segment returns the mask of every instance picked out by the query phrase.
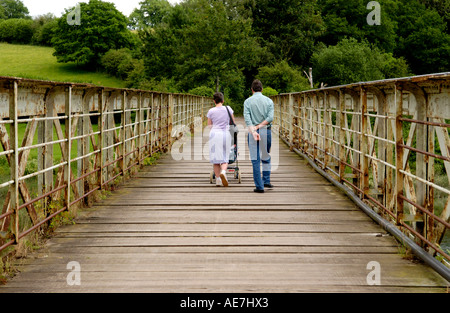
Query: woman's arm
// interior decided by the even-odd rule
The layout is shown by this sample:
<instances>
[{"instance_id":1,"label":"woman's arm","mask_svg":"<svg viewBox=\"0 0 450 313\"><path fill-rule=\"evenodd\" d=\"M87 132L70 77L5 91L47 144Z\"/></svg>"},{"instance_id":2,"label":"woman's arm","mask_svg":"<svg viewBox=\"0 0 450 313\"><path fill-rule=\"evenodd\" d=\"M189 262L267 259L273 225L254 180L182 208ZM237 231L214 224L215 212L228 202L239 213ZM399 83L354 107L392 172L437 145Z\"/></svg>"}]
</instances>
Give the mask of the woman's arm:
<instances>
[{"instance_id":1,"label":"woman's arm","mask_svg":"<svg viewBox=\"0 0 450 313\"><path fill-rule=\"evenodd\" d=\"M236 125L236 123L235 119L234 114L231 114L232 119L235 125Z\"/></svg>"},{"instance_id":2,"label":"woman's arm","mask_svg":"<svg viewBox=\"0 0 450 313\"><path fill-rule=\"evenodd\" d=\"M213 124L211 119L209 117L208 120L208 125L211 129L213 125Z\"/></svg>"}]
</instances>

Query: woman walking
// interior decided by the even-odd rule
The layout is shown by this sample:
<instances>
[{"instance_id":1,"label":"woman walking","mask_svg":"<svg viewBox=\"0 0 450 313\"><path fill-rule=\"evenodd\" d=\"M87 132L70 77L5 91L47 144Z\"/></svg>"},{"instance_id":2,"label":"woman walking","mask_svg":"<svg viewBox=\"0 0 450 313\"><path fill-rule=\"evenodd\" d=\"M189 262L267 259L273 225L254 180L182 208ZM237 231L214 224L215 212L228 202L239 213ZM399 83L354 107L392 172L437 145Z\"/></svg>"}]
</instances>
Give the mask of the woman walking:
<instances>
[{"instance_id":1,"label":"woman walking","mask_svg":"<svg viewBox=\"0 0 450 313\"><path fill-rule=\"evenodd\" d=\"M232 118L233 122L234 122L233 110L229 107L224 106L224 95L219 92L214 94L214 99L215 107L209 110L207 115L208 119L208 126L210 127L209 146L209 151L210 161L213 165L216 181L216 186L228 186L228 181L226 175L226 173L229 161L229 156L231 148L231 135L229 131L229 126Z\"/></svg>"}]
</instances>

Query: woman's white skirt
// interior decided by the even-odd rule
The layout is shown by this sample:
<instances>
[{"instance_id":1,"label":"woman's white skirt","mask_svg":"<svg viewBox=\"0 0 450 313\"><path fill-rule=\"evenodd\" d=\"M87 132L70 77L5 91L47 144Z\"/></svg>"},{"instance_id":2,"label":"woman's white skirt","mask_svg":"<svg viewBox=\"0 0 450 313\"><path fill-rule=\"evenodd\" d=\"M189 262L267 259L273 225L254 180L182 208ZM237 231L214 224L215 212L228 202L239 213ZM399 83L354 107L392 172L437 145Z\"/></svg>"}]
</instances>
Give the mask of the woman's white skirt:
<instances>
[{"instance_id":1,"label":"woman's white skirt","mask_svg":"<svg viewBox=\"0 0 450 313\"><path fill-rule=\"evenodd\" d=\"M231 135L228 130L216 129L212 128L210 133L209 140L209 155L210 163L215 164L220 164L229 163L229 155L231 147Z\"/></svg>"}]
</instances>

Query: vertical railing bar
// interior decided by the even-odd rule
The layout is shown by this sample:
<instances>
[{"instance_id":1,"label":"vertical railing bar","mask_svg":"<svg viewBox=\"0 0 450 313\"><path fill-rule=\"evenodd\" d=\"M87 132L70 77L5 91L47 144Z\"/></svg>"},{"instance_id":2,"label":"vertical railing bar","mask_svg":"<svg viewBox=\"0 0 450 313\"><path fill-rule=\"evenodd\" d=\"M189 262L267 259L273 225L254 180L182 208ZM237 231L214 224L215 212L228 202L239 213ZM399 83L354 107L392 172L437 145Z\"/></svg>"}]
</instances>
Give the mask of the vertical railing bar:
<instances>
[{"instance_id":1,"label":"vertical railing bar","mask_svg":"<svg viewBox=\"0 0 450 313\"><path fill-rule=\"evenodd\" d=\"M128 92L124 91L121 94L122 102L121 122L122 140L121 144L122 152L122 159L120 163L121 164L121 168L122 176L125 177L126 159L126 127L125 129L126 121L126 109L127 93Z\"/></svg>"},{"instance_id":2,"label":"vertical railing bar","mask_svg":"<svg viewBox=\"0 0 450 313\"><path fill-rule=\"evenodd\" d=\"M403 200L401 196L403 196L404 176L402 172L403 168L403 150L402 146L403 140L402 122L401 118L403 114L403 92L402 87L395 83L394 99L396 108L396 120L395 124L396 128L395 130L396 140L396 186L396 222L399 227L403 221L403 206L404 208Z\"/></svg>"},{"instance_id":3,"label":"vertical railing bar","mask_svg":"<svg viewBox=\"0 0 450 313\"><path fill-rule=\"evenodd\" d=\"M66 210L69 211L70 209L71 181L71 151L72 135L71 131L72 127L72 113L71 115L72 107L72 86L67 86L65 90L65 113L67 117L66 121L65 130L65 136L68 142L65 144L66 154L66 160L67 164L64 172L65 176L64 178L66 186L65 191L65 202Z\"/></svg>"},{"instance_id":4,"label":"vertical railing bar","mask_svg":"<svg viewBox=\"0 0 450 313\"><path fill-rule=\"evenodd\" d=\"M366 114L368 113L367 100L367 93L366 89L361 86L360 89L360 94L361 126L361 134L360 141L361 139L361 144L360 148L362 153L361 158L360 166L362 178L361 176L361 187L360 187L363 192L360 198L364 199L365 195L369 195L369 158L365 155L367 155L369 151L368 146L368 137L366 136L367 132L368 122Z\"/></svg>"},{"instance_id":5,"label":"vertical railing bar","mask_svg":"<svg viewBox=\"0 0 450 313\"><path fill-rule=\"evenodd\" d=\"M344 122L346 117L344 111L345 113L345 95L342 90L339 90L339 143L340 141L339 150L339 155L340 165L339 167L340 183L344 183L345 171L346 165L345 167L344 161L346 164L345 155L345 150L344 146L345 142L345 122Z\"/></svg>"},{"instance_id":6,"label":"vertical railing bar","mask_svg":"<svg viewBox=\"0 0 450 313\"><path fill-rule=\"evenodd\" d=\"M99 153L99 158L100 162L99 163L100 169L98 175L98 185L100 188L100 190L103 190L103 180L104 182L103 174L103 170L102 168L104 152L103 151L104 144L103 140L104 120L104 89L100 88L97 95L98 99L98 111L100 115L99 116L97 124L98 124L98 129L99 133L98 138L98 144L100 152Z\"/></svg>"},{"instance_id":7,"label":"vertical railing bar","mask_svg":"<svg viewBox=\"0 0 450 313\"><path fill-rule=\"evenodd\" d=\"M138 130L137 132L139 136L138 139L138 152L137 156L139 168L142 164L142 159L143 151L142 151L144 144L143 146L143 141L144 139L142 135L144 133L143 122L142 123L143 119L142 113L143 115L142 106L142 98L143 100L142 92L139 92L138 97L138 105L137 103L138 108L137 115L136 114L137 124Z\"/></svg>"},{"instance_id":8,"label":"vertical railing bar","mask_svg":"<svg viewBox=\"0 0 450 313\"><path fill-rule=\"evenodd\" d=\"M10 94L9 99L10 119L14 120L10 127L10 141L12 142L13 154L13 159L10 163L11 167L11 178L14 182L11 189L10 206L11 211L13 211L13 219L14 223L13 228L15 244L19 244L19 209L18 211L19 203L19 155L18 148L19 150L18 137L18 82L14 80L9 88Z\"/></svg>"}]
</instances>

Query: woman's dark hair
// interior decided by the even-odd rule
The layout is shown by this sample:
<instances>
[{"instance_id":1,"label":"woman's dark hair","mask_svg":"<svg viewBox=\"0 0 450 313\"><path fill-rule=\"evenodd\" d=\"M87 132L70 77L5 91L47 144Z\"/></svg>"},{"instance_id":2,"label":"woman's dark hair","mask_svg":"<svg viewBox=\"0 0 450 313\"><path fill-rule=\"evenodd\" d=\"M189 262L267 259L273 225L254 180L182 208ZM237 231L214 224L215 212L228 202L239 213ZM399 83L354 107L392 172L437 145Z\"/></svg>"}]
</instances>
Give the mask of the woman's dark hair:
<instances>
[{"instance_id":1,"label":"woman's dark hair","mask_svg":"<svg viewBox=\"0 0 450 313\"><path fill-rule=\"evenodd\" d=\"M223 103L224 101L224 95L222 93L218 92L214 94L213 99L214 97L214 101L217 105L219 103Z\"/></svg>"},{"instance_id":2,"label":"woman's dark hair","mask_svg":"<svg viewBox=\"0 0 450 313\"><path fill-rule=\"evenodd\" d=\"M263 86L260 80L254 80L252 84L252 90L256 92L261 92L263 90Z\"/></svg>"}]
</instances>

